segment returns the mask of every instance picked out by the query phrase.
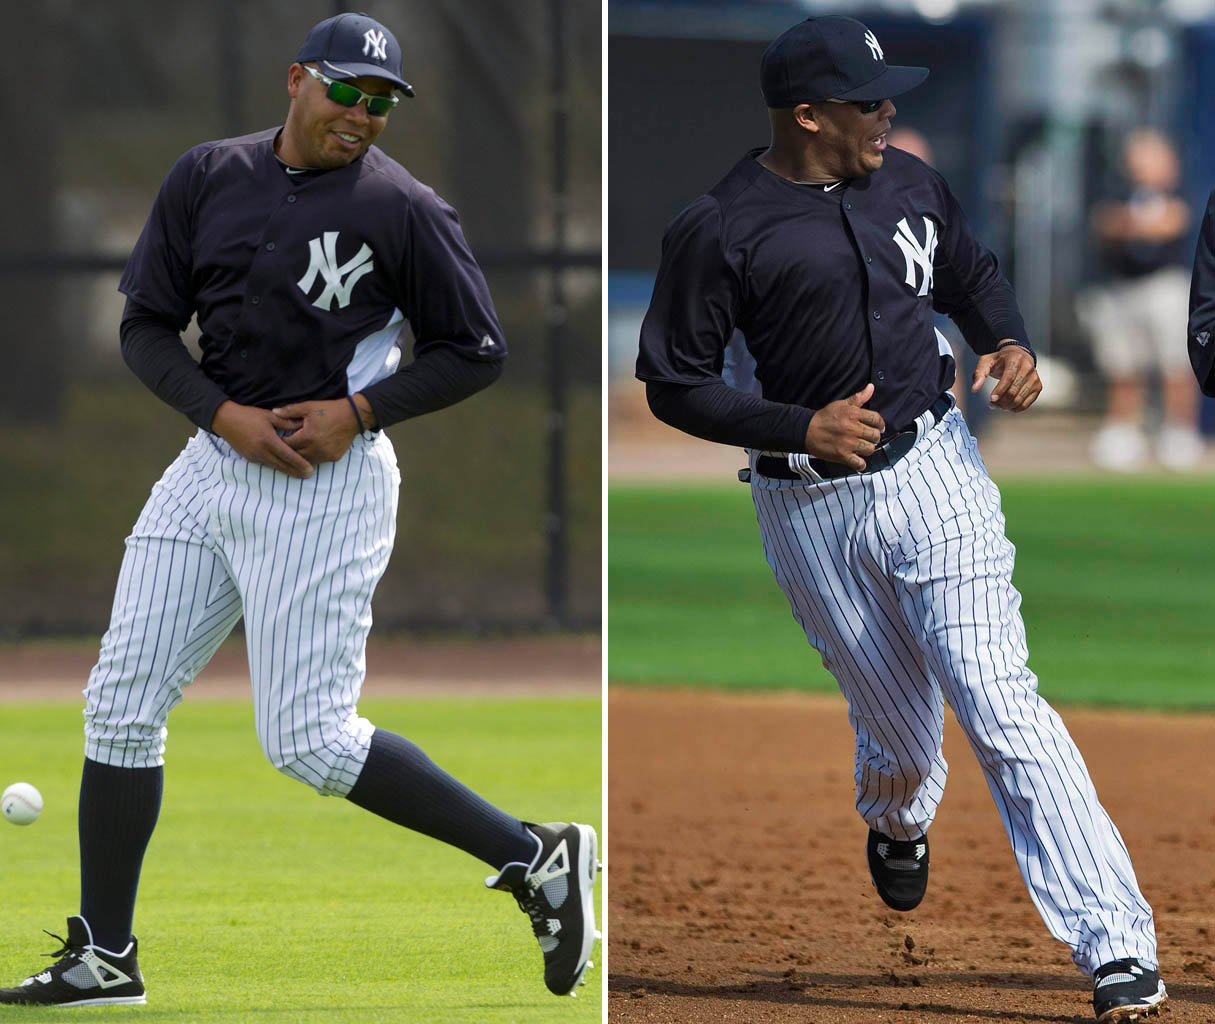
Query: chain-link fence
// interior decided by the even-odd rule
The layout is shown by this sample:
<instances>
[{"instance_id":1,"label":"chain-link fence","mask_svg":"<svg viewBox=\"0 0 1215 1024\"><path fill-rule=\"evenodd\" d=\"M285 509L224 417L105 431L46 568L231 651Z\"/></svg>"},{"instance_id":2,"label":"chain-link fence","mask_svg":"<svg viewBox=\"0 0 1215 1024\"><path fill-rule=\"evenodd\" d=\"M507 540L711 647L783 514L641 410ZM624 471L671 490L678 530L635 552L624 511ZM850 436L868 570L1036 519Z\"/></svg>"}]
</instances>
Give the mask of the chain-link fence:
<instances>
[{"instance_id":1,"label":"chain-link fence","mask_svg":"<svg viewBox=\"0 0 1215 1024\"><path fill-rule=\"evenodd\" d=\"M94 631L106 623L124 537L157 476L194 428L153 397L123 365L118 346L118 276L164 175L179 154L198 142L281 125L287 106L286 73L310 25L348 6L328 0L225 0L193 5L153 5L144 0L49 0L15 10L0 97L8 144L0 168L0 440L0 634ZM512 352L503 380L466 404L392 428L403 477L397 548L374 605L378 623L391 626L597 626L600 600L600 4L594 0L463 0L460 4L370 0L362 9L391 27L405 50L405 74L419 94L396 111L377 144L453 203L488 279Z\"/></svg>"}]
</instances>

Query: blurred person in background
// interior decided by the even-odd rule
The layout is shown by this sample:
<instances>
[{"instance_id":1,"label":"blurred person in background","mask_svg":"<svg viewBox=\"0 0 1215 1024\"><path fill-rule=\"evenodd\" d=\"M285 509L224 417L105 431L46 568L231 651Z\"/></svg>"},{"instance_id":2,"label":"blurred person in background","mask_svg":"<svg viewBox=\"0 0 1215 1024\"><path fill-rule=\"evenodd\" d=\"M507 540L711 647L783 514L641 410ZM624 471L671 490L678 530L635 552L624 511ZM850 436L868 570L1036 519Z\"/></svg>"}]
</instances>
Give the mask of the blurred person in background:
<instances>
[{"instance_id":1,"label":"blurred person in background","mask_svg":"<svg viewBox=\"0 0 1215 1024\"><path fill-rule=\"evenodd\" d=\"M1196 428L1197 398L1185 350L1178 342L1185 332L1188 288L1185 243L1190 224L1190 209L1178 194L1179 164L1174 146L1154 129L1140 128L1127 135L1122 148L1122 184L1116 193L1094 204L1090 222L1108 280L1082 294L1077 301L1077 314L1092 338L1095 361L1107 380L1106 420L1093 439L1092 457L1095 464L1114 471L1134 471L1147 459L1148 442L1143 425L1147 379L1154 369L1161 377L1162 423L1156 439L1156 455L1162 466L1179 471L1193 468L1203 454L1203 444Z\"/></svg>"},{"instance_id":2,"label":"blurred person in background","mask_svg":"<svg viewBox=\"0 0 1215 1024\"><path fill-rule=\"evenodd\" d=\"M891 129L887 140L889 144L910 153L931 166L935 166L935 155L930 142L922 133L916 129L906 126Z\"/></svg>"}]
</instances>

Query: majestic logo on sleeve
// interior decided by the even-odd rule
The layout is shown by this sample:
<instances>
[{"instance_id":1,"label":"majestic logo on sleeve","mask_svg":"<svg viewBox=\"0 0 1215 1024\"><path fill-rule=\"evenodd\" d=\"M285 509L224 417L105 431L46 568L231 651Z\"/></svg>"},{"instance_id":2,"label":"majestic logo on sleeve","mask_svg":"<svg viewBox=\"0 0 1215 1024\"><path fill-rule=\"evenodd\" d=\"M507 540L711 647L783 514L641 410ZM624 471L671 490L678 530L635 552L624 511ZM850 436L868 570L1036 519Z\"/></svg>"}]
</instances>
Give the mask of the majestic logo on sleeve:
<instances>
[{"instance_id":1,"label":"majestic logo on sleeve","mask_svg":"<svg viewBox=\"0 0 1215 1024\"><path fill-rule=\"evenodd\" d=\"M884 59L884 53L877 40L874 34L871 30L867 30L864 37L864 41L869 48L874 60Z\"/></svg>"},{"instance_id":2,"label":"majestic logo on sleeve","mask_svg":"<svg viewBox=\"0 0 1215 1024\"><path fill-rule=\"evenodd\" d=\"M324 288L312 303L315 307L332 311L332 303L336 298L339 308L346 308L351 300L351 292L358 281L374 269L372 250L364 243L354 257L340 266L337 261L336 246L339 232L323 232L322 237L312 239L309 243L311 259L306 274L298 281L298 286L307 296L319 276L324 281Z\"/></svg>"},{"instance_id":3,"label":"majestic logo on sleeve","mask_svg":"<svg viewBox=\"0 0 1215 1024\"><path fill-rule=\"evenodd\" d=\"M931 289L933 281L933 261L937 242L935 222L924 215L925 239L922 245L916 238L905 217L899 221L893 239L903 253L906 263L906 276L905 283L912 288L916 288L916 267L922 271L923 277L916 294L925 297Z\"/></svg>"},{"instance_id":4,"label":"majestic logo on sleeve","mask_svg":"<svg viewBox=\"0 0 1215 1024\"><path fill-rule=\"evenodd\" d=\"M387 60L387 38L384 32L372 29L364 33L365 42L363 54L372 56L374 59L382 61Z\"/></svg>"}]
</instances>

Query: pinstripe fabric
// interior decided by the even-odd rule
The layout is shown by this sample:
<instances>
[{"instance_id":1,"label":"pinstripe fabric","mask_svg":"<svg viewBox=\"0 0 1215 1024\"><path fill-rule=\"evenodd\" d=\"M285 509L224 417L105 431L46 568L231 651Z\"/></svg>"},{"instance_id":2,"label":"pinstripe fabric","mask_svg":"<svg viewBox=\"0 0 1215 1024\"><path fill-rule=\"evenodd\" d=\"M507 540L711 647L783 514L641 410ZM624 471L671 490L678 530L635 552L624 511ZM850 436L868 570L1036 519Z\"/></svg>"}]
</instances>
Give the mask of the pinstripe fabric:
<instances>
[{"instance_id":1,"label":"pinstripe fabric","mask_svg":"<svg viewBox=\"0 0 1215 1024\"><path fill-rule=\"evenodd\" d=\"M388 562L394 540L399 474L388 437L358 438L341 461L318 465L309 480L298 480L239 458L224 441L200 430L156 484L129 538L118 582L111 621L85 691L86 756L105 764L135 768L163 764L168 713L238 620L244 614L258 738L269 760L280 770L326 794L345 795L356 780L367 753L373 726L357 714L356 702L365 672L364 649L371 622L371 595Z\"/></svg>"},{"instance_id":2,"label":"pinstripe fabric","mask_svg":"<svg viewBox=\"0 0 1215 1024\"><path fill-rule=\"evenodd\" d=\"M1099 802L1083 761L1058 714L1037 694L1037 679L1030 670L1019 595L1011 582L1015 550L1005 535L999 496L960 414L954 409L893 468L874 474L804 484L765 478L752 470L752 489L765 555L803 630L841 686L857 737L855 773L858 810L869 826L896 839L914 839L928 830L943 794L948 767L941 753L944 705L948 700L985 775L1031 897L1052 935L1072 947L1074 961L1089 973L1110 960L1134 956L1153 966L1157 961L1152 910L1140 892L1124 843Z\"/></svg>"}]
</instances>

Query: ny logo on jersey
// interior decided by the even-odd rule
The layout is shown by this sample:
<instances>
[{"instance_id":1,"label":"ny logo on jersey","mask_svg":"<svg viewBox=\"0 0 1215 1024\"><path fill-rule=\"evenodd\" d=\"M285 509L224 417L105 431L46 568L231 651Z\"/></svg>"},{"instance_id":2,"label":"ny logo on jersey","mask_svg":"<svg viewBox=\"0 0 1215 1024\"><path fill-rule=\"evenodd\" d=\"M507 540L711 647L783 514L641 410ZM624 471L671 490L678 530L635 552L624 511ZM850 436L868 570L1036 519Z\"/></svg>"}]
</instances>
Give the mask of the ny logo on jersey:
<instances>
[{"instance_id":1,"label":"ny logo on jersey","mask_svg":"<svg viewBox=\"0 0 1215 1024\"><path fill-rule=\"evenodd\" d=\"M874 60L884 59L884 53L875 36L871 30L867 30L864 37L864 41L869 48L872 56Z\"/></svg>"},{"instance_id":2,"label":"ny logo on jersey","mask_svg":"<svg viewBox=\"0 0 1215 1024\"><path fill-rule=\"evenodd\" d=\"M387 38L384 32L372 29L364 33L365 42L363 54L372 56L374 60L387 60L387 51L386 46Z\"/></svg>"},{"instance_id":3,"label":"ny logo on jersey","mask_svg":"<svg viewBox=\"0 0 1215 1024\"><path fill-rule=\"evenodd\" d=\"M905 283L912 288L916 288L916 277L915 268L919 267L923 273L923 278L917 292L917 296L926 296L931 289L933 280L933 262L937 240L935 223L925 215L923 219L926 233L925 242L921 245L914 235L905 218L899 221L893 239L904 255L906 262L906 276Z\"/></svg>"},{"instance_id":4,"label":"ny logo on jersey","mask_svg":"<svg viewBox=\"0 0 1215 1024\"><path fill-rule=\"evenodd\" d=\"M354 257L340 266L337 261L336 246L339 232L331 231L311 240L309 244L311 258L307 273L299 280L298 285L307 296L319 275L326 286L312 303L315 307L332 311L332 303L335 298L340 309L349 306L353 287L360 279L374 269L373 253L365 242Z\"/></svg>"}]
</instances>

